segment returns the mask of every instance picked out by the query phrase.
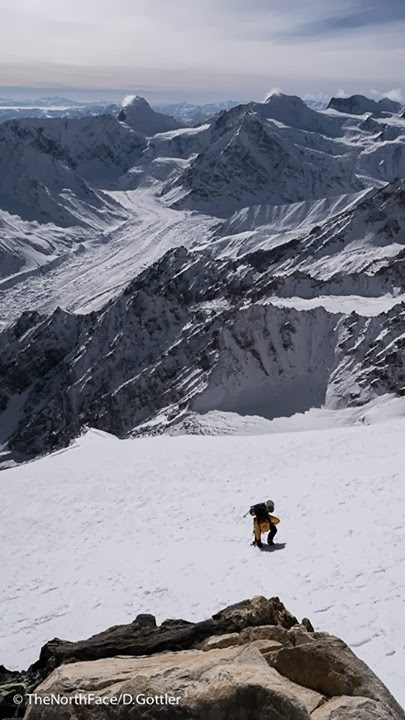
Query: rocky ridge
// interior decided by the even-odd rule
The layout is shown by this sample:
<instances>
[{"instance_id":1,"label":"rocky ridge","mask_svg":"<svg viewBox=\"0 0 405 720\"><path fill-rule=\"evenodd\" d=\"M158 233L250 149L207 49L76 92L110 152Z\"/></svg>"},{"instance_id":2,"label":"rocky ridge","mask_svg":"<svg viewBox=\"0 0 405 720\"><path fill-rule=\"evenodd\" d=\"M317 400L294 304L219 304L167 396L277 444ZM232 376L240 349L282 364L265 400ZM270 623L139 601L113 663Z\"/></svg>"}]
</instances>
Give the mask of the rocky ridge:
<instances>
[{"instance_id":1,"label":"rocky ridge","mask_svg":"<svg viewBox=\"0 0 405 720\"><path fill-rule=\"evenodd\" d=\"M132 624L113 627L84 641L70 642L54 639L42 648L39 659L25 672L19 673L0 668L0 715L2 719L25 717L31 720L61 717L61 708L54 704L28 703L28 693L43 699L52 695L70 698L69 719L76 720L90 718L156 718L205 720L209 717L215 720L334 720L404 720L405 713L378 677L341 640L324 632L316 632L308 618L299 622L276 597L269 599L258 596L226 608L205 621L193 623L178 619L165 620L158 626L153 615L138 615ZM74 704L73 697L78 695L92 697L90 704ZM16 707L12 700L18 694L25 700ZM145 697L154 698L150 704L142 704ZM111 698L118 698L117 704L111 704ZM179 698L171 703L167 697Z\"/></svg>"},{"instance_id":2,"label":"rocky ridge","mask_svg":"<svg viewBox=\"0 0 405 720\"><path fill-rule=\"evenodd\" d=\"M30 118L19 121L13 120L0 125L0 209L27 221L35 221L41 224L52 223L59 227L81 226L92 225L101 228L113 219L122 220L128 215L124 209L113 199L94 187L96 177L98 186L108 187L114 177L121 175L133 164L143 149L142 139L111 116L100 116L96 118L65 119L61 118L39 120Z\"/></svg>"},{"instance_id":3,"label":"rocky ridge","mask_svg":"<svg viewBox=\"0 0 405 720\"><path fill-rule=\"evenodd\" d=\"M403 209L403 185L395 184L323 228L269 250L253 252L233 259L212 257L209 251L191 253L182 247L170 251L131 282L122 293L99 310L81 316L58 309L48 316L28 311L0 334L0 410L7 435L1 438L16 455L32 456L65 446L88 425L126 438L130 433L167 431L189 411L223 410L263 416L270 419L322 406L333 409L362 405L385 393L403 395L405 386L405 305L399 301L393 308L374 317L326 310L320 305L308 310L279 306L279 298L295 296L307 298L356 292L366 296L404 292ZM357 265L353 251L351 273L339 264L346 259L341 247L356 242L356 228L368 223L375 229L366 252L360 246ZM393 207L397 208L399 221L394 218ZM394 237L396 256L391 252Z\"/></svg>"},{"instance_id":4,"label":"rocky ridge","mask_svg":"<svg viewBox=\"0 0 405 720\"><path fill-rule=\"evenodd\" d=\"M188 208L226 218L238 209L254 204L267 203L273 205L312 200L356 191L368 187L381 187L381 183L390 182L404 175L405 152L403 123L399 115L400 105L387 99L377 102L363 97L359 106L354 99L342 99L342 113L337 112L332 99L329 110L319 111L310 108L298 97L273 92L264 103L250 103L234 107L213 118L205 135L205 144L201 145L201 135L193 153L189 153L189 163L168 179L163 188L163 196L174 208Z\"/></svg>"},{"instance_id":5,"label":"rocky ridge","mask_svg":"<svg viewBox=\"0 0 405 720\"><path fill-rule=\"evenodd\" d=\"M355 115L362 115L366 113L371 113L378 118L391 113L399 113L403 107L402 103L387 98L383 98L378 101L368 98L362 95L355 95L348 97L332 97L326 109L332 109L344 113Z\"/></svg>"},{"instance_id":6,"label":"rocky ridge","mask_svg":"<svg viewBox=\"0 0 405 720\"><path fill-rule=\"evenodd\" d=\"M295 130L293 142L290 133L267 118L272 114L269 107L250 104L221 113L212 123L207 136L208 146L190 161L190 165L164 187L164 194L174 207L190 208L220 216L227 216L239 208L256 202L291 203L347 192L355 192L363 187L355 173L355 158L342 147L340 154L331 152L330 142L312 142L301 129ZM320 115L304 106L309 114Z\"/></svg>"},{"instance_id":7,"label":"rocky ridge","mask_svg":"<svg viewBox=\"0 0 405 720\"><path fill-rule=\"evenodd\" d=\"M149 167L155 166L148 232L154 233L155 215L167 201L216 203L223 216L243 203L256 201L259 219L276 199L284 219L293 203L293 213L304 219L306 210L318 217L309 198L337 192L351 208L295 229L275 233L278 211L273 213L273 229L265 247L255 247L254 228L218 219L199 247L172 249L151 265L146 256L143 269L129 285L90 313L78 315L60 308L47 316L28 308L12 326L5 323L0 335L0 442L16 457L30 457L65 446L89 425L123 437L144 432L167 432L189 412L216 410L262 415L269 419L323 406L330 408L360 406L383 394L404 394L404 282L405 202L404 180L397 179L382 188L362 190L353 201L338 193L359 188L358 166L381 151L381 143L364 147L361 120L350 116L357 161L342 140L347 117L310 110L299 98L273 94L266 103L252 103L224 111L200 128L175 129L146 139L114 117L50 120L41 128L36 120L5 123L0 127L0 161L10 151L22 154L17 176L4 172L14 202L23 197L29 210L42 213L41 197L46 199L48 221L57 211L60 222L73 223L72 208L79 208L61 187L69 183L76 200L81 193L88 214L94 200L98 218L113 214L120 227L117 255L128 234L137 233L137 221L126 222L131 201L124 207L112 195L94 190L84 178L96 175L107 184L120 180L124 189L128 173L146 182ZM373 318L362 312L344 313L337 303L323 307L322 297L351 297L358 300L390 298L385 310ZM402 167L404 143L390 140L385 163L377 172L389 174ZM55 263L63 246L56 235L52 244L32 237L32 264L37 263L39 251L45 250ZM8 271L23 268L14 243L5 242L3 257ZM119 280L114 250L106 256L107 271ZM86 246L79 242L77 249L86 279ZM156 248L171 226L157 223ZM316 306L306 310L297 300L318 299ZM30 206L26 183L35 188L36 203ZM32 159L32 177L21 171L28 156ZM114 239L107 233L99 239L101 250ZM171 180L156 181L163 165ZM131 106L134 111L144 108L138 97ZM9 235L9 218L1 226ZM169 209L170 223L178 214ZM397 159L389 169L391 152Z\"/></svg>"}]
</instances>

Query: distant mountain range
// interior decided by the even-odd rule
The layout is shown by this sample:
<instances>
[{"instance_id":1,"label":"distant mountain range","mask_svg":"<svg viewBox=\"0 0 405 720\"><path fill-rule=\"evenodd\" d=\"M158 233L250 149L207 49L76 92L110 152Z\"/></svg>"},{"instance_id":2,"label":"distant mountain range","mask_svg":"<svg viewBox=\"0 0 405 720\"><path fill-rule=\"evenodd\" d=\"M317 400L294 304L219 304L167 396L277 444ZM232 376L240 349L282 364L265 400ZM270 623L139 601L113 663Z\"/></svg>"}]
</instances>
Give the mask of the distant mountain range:
<instances>
[{"instance_id":1,"label":"distant mountain range","mask_svg":"<svg viewBox=\"0 0 405 720\"><path fill-rule=\"evenodd\" d=\"M85 102L57 96L34 99L20 100L5 98L0 98L0 122L15 118L30 117L79 117L85 115L94 115L100 112L117 115L122 111L122 106L112 102L102 100ZM184 103L164 104L153 104L154 111L173 117L182 124L194 125L204 121L222 110L226 110L239 104L239 101L222 101L224 102L201 104ZM134 95L134 100L143 100Z\"/></svg>"},{"instance_id":2,"label":"distant mountain range","mask_svg":"<svg viewBox=\"0 0 405 720\"><path fill-rule=\"evenodd\" d=\"M27 118L9 120L0 124L0 446L8 463L66 445L88 425L119 435L171 432L199 426L195 416L212 410L274 418L322 406L331 409L362 406L379 397L403 396L405 389L403 341L405 330L405 122L401 105L359 97L334 99L321 111L295 97L273 92L264 103L251 102L221 109L191 126L189 105L186 118L153 109L144 99L135 97L122 108L77 117Z\"/></svg>"}]
</instances>

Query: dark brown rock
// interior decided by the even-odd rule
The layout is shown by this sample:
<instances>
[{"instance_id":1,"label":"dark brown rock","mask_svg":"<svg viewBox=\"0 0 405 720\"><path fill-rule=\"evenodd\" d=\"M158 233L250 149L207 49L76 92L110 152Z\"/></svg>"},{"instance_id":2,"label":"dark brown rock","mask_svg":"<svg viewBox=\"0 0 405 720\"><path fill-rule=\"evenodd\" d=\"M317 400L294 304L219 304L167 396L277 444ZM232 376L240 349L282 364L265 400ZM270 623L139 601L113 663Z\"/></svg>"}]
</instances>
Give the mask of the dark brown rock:
<instances>
[{"instance_id":1,"label":"dark brown rock","mask_svg":"<svg viewBox=\"0 0 405 720\"><path fill-rule=\"evenodd\" d=\"M291 615L277 597L269 599L259 596L231 606L217 613L207 621L192 623L171 620L164 623L159 627L136 623L114 626L101 633L79 642L70 642L55 638L42 647L39 660L28 670L40 680L62 663L93 660L120 655L129 655L133 656L148 655L166 651L177 651L190 649L210 636L238 632L247 627L265 625L281 626L287 629L297 624L297 619Z\"/></svg>"},{"instance_id":2,"label":"dark brown rock","mask_svg":"<svg viewBox=\"0 0 405 720\"><path fill-rule=\"evenodd\" d=\"M19 683L10 683L8 684L0 685L0 720L8 720L14 718L20 718L24 716L26 707L25 700L26 686Z\"/></svg>"},{"instance_id":3,"label":"dark brown rock","mask_svg":"<svg viewBox=\"0 0 405 720\"><path fill-rule=\"evenodd\" d=\"M288 629L299 623L298 620L288 611L278 597L274 597L269 600L261 596L257 596L250 600L246 600L228 607L213 616L213 619L221 623L226 621L229 631L231 631L231 625L237 633L243 628L264 625L272 625L284 627Z\"/></svg>"},{"instance_id":4,"label":"dark brown rock","mask_svg":"<svg viewBox=\"0 0 405 720\"><path fill-rule=\"evenodd\" d=\"M0 684L4 684L12 682L17 682L22 676L21 672L8 670L4 665L0 665Z\"/></svg>"},{"instance_id":5,"label":"dark brown rock","mask_svg":"<svg viewBox=\"0 0 405 720\"><path fill-rule=\"evenodd\" d=\"M167 619L162 622L160 626L160 630L167 629L177 629L186 627L190 627L193 623L189 621L186 621L182 619Z\"/></svg>"},{"instance_id":6,"label":"dark brown rock","mask_svg":"<svg viewBox=\"0 0 405 720\"><path fill-rule=\"evenodd\" d=\"M314 632L314 628L311 622L308 618L303 618L301 623L307 631L308 632Z\"/></svg>"},{"instance_id":7,"label":"dark brown rock","mask_svg":"<svg viewBox=\"0 0 405 720\"><path fill-rule=\"evenodd\" d=\"M154 615L150 614L142 613L144 614L138 614L135 619L133 623L140 627L153 628L157 627L156 619Z\"/></svg>"}]
</instances>

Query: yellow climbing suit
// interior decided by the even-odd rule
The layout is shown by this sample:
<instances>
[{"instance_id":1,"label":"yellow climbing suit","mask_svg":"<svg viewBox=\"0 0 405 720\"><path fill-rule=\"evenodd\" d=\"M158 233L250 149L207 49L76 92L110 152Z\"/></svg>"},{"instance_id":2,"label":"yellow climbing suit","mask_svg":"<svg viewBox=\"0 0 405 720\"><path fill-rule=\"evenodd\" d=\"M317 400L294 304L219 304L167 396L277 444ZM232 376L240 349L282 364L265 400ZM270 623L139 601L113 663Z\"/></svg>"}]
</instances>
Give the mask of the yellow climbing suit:
<instances>
[{"instance_id":1,"label":"yellow climbing suit","mask_svg":"<svg viewBox=\"0 0 405 720\"><path fill-rule=\"evenodd\" d=\"M255 541L258 542L261 540L261 536L262 534L270 532L270 525L269 521L265 520L259 521L254 517L253 527L254 525L254 533ZM271 523L274 525L276 525L281 521L275 516L270 515Z\"/></svg>"}]
</instances>

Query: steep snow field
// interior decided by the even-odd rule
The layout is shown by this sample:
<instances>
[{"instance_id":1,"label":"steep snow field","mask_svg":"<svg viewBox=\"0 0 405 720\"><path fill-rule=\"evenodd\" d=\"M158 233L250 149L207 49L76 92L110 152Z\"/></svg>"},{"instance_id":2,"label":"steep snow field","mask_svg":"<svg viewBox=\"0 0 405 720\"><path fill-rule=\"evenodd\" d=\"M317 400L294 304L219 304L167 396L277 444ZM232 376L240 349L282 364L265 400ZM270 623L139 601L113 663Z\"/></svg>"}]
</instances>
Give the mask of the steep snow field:
<instances>
[{"instance_id":1,"label":"steep snow field","mask_svg":"<svg viewBox=\"0 0 405 720\"><path fill-rule=\"evenodd\" d=\"M257 594L278 595L295 615L310 617L316 628L339 634L378 673L399 701L405 702L403 671L405 664L404 598L405 584L405 493L403 480L405 419L392 419L385 424L251 436L163 437L123 441L91 430L69 449L0 474L2 496L0 534L4 555L0 600L4 613L0 630L1 662L14 667L24 667L37 658L41 644L55 636L76 640L115 624L132 621L139 611L154 612L160 621L169 616L200 620L227 604ZM251 546L251 517L241 519L251 503L272 497L281 520L277 540L286 546L264 553Z\"/></svg>"},{"instance_id":2,"label":"steep snow field","mask_svg":"<svg viewBox=\"0 0 405 720\"><path fill-rule=\"evenodd\" d=\"M343 312L348 314L352 312L369 317L376 316L388 311L396 305L405 302L405 295L402 294L395 297L390 295L375 297L367 297L354 295L340 296L342 295L321 296L309 299L296 297L286 298L271 298L271 304L281 307L293 307L300 310L307 310L312 308L321 306L330 312Z\"/></svg>"},{"instance_id":3,"label":"steep snow field","mask_svg":"<svg viewBox=\"0 0 405 720\"><path fill-rule=\"evenodd\" d=\"M97 232L75 228L63 230L54 226L25 223L15 216L0 212L0 250L3 254L0 271L0 326L12 321L28 308L46 312L52 311L59 305L70 311L85 312L100 308L105 302L114 297L142 270L155 261L171 248L182 245L193 250L209 250L213 257L237 257L251 251L280 247L291 239L308 234L317 222L330 221L340 213L354 209L370 192L342 195L332 201L275 208L260 206L238 213L221 229L218 219L190 211L176 211L166 206L156 194L156 188L143 187L130 191L116 191L107 193L128 213L128 218L107 229ZM399 300L388 296L375 302L360 298L347 301L351 309L366 308L365 314L376 314L378 308L388 309ZM342 261L340 254L336 261L332 253L329 264L322 258L322 271L330 267L338 271ZM371 250L367 243L367 227L361 226L358 233L368 251L367 258L371 260ZM403 247L393 244L379 251L382 256L390 253L394 254ZM359 256L364 257L360 240ZM349 257L356 256L355 247ZM227 234L236 230L235 236Z\"/></svg>"},{"instance_id":4,"label":"steep snow field","mask_svg":"<svg viewBox=\"0 0 405 720\"><path fill-rule=\"evenodd\" d=\"M234 412L228 412L213 410L203 414L189 412L184 419L167 429L167 434L172 435L186 434L199 435L259 435L273 433L287 433L331 429L339 427L351 427L357 425L392 422L394 420L405 419L405 399L386 394L379 397L362 406L340 409L312 408L305 412L295 414L289 417L278 417L271 420L261 416L249 415L244 416ZM148 425L152 429L153 423Z\"/></svg>"},{"instance_id":5,"label":"steep snow field","mask_svg":"<svg viewBox=\"0 0 405 720\"><path fill-rule=\"evenodd\" d=\"M42 272L32 271L15 283L9 278L0 283L0 324L10 322L28 307L46 311L53 310L58 304L69 310L86 312L99 307L111 297L115 297L133 277L171 248L182 244L191 247L208 241L217 222L212 218L187 212L177 212L166 207L156 199L151 191L142 189L135 191L110 193L128 211L129 219L110 231L100 232L89 241L81 243L81 251L71 252L59 257L56 266L42 267ZM51 226L42 231L42 238L49 237L48 246L55 245L55 235Z\"/></svg>"},{"instance_id":6,"label":"steep snow field","mask_svg":"<svg viewBox=\"0 0 405 720\"><path fill-rule=\"evenodd\" d=\"M54 270L61 265L76 262L79 255L79 262L83 263L83 257L93 245L97 245L101 238L107 237L114 231L118 231L120 227L125 221L125 214L119 219L113 219L98 228L87 228L79 226L63 228L51 223L42 225L36 222L25 221L17 216L0 210L0 293L7 289L28 281L36 276L41 276Z\"/></svg>"}]
</instances>

